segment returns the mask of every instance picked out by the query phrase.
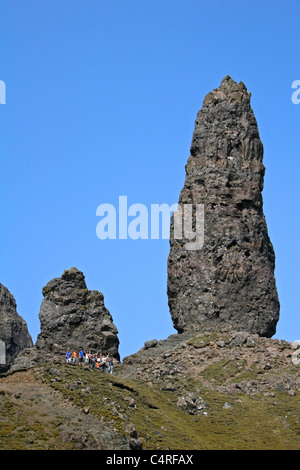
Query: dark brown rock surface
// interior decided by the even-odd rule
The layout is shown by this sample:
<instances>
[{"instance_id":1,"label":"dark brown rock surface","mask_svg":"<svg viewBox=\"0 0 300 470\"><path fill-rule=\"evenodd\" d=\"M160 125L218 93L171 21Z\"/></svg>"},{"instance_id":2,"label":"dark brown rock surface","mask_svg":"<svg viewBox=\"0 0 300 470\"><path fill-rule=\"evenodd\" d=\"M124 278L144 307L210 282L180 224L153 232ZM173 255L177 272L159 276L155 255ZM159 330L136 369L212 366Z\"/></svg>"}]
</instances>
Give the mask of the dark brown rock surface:
<instances>
[{"instance_id":1,"label":"dark brown rock surface","mask_svg":"<svg viewBox=\"0 0 300 470\"><path fill-rule=\"evenodd\" d=\"M17 312L16 302L14 297L4 285L0 284L0 340L4 342L5 348L5 363L0 365L0 372L6 371L10 366L18 354L22 350L33 346L32 339L28 331L27 325L25 321Z\"/></svg>"},{"instance_id":2,"label":"dark brown rock surface","mask_svg":"<svg viewBox=\"0 0 300 470\"><path fill-rule=\"evenodd\" d=\"M81 347L92 352L108 353L119 360L117 329L113 323L112 316L105 306L103 294L97 291L87 289L83 273L76 268L72 268L69 270L65 270L61 277L51 280L43 289L44 298L40 310L39 316L41 324L41 333L37 336L36 347L40 350L64 353L67 348L72 352L75 348L78 352Z\"/></svg>"},{"instance_id":3,"label":"dark brown rock surface","mask_svg":"<svg viewBox=\"0 0 300 470\"><path fill-rule=\"evenodd\" d=\"M274 335L279 317L279 303L274 275L275 255L269 237L263 210L262 194L265 169L263 162L263 146L260 138L256 120L250 104L251 95L242 82L237 83L226 75L218 89L214 90L205 97L202 109L198 112L190 150L191 154L186 165L186 176L184 185L179 198L179 207L185 209L186 205L192 205L194 212L194 231L196 231L195 208L197 204L204 208L204 245L199 249L187 250L186 244L187 240L174 237L174 214L171 221L170 244L170 252L168 260L168 295L170 311L174 326L180 333L189 330L218 330L224 326L246 331L268 337Z\"/></svg>"}]
</instances>

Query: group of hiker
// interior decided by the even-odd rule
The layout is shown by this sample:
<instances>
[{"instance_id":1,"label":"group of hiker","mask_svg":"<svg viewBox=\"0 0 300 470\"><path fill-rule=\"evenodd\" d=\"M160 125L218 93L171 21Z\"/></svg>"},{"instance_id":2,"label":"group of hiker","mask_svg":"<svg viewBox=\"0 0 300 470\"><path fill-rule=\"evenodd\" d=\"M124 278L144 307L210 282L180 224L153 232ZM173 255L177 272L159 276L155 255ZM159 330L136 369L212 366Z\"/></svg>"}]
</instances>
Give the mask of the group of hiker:
<instances>
[{"instance_id":1,"label":"group of hiker","mask_svg":"<svg viewBox=\"0 0 300 470\"><path fill-rule=\"evenodd\" d=\"M65 355L67 364L68 363L83 365L87 365L91 367L102 371L103 372L113 373L113 358L109 354L105 356L98 352L93 354L88 351L86 352L82 347L77 354L77 352L75 349L72 354L69 349L68 349Z\"/></svg>"}]
</instances>

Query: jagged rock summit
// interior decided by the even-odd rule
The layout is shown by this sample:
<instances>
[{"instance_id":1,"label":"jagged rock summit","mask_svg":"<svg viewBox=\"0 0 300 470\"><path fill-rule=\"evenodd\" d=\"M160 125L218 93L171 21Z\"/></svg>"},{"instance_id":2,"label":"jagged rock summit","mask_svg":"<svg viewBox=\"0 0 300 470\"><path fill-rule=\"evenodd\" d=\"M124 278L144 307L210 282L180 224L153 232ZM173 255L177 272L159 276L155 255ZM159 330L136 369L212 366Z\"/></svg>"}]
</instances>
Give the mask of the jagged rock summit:
<instances>
[{"instance_id":1,"label":"jagged rock summit","mask_svg":"<svg viewBox=\"0 0 300 470\"><path fill-rule=\"evenodd\" d=\"M41 325L41 331L37 338L36 345L37 349L44 351L65 352L67 348L77 350L82 347L93 352L99 351L105 354L109 354L119 360L119 354L118 350L119 342L117 335L118 332L110 313L105 307L103 294L95 290L87 290L84 274L75 267L69 270L65 270L61 277L51 280L43 289L44 298L42 302L39 314Z\"/></svg>"},{"instance_id":2,"label":"jagged rock summit","mask_svg":"<svg viewBox=\"0 0 300 470\"><path fill-rule=\"evenodd\" d=\"M14 297L4 285L0 284L0 340L3 346L3 359L0 359L0 372L4 372L9 369L10 366L16 357L24 348L28 348L33 346L32 338L28 331L27 325L25 321L17 312L16 302Z\"/></svg>"},{"instance_id":3,"label":"jagged rock summit","mask_svg":"<svg viewBox=\"0 0 300 470\"><path fill-rule=\"evenodd\" d=\"M184 210L187 204L193 206L194 232L196 228L196 205L204 205L204 243L200 250L186 250L186 239L174 237L174 213L171 220L170 243L170 251L168 261L168 292L169 306L174 326L180 333L189 330L218 330L224 326L268 337L274 335L279 317L279 303L274 275L275 263L275 254L269 237L263 210L262 194L265 169L263 162L263 145L260 139L257 123L250 104L250 93L242 82L236 83L230 76L226 76L218 89L213 90L205 97L202 108L197 115L186 171L185 183L179 198L179 206Z\"/></svg>"}]
</instances>

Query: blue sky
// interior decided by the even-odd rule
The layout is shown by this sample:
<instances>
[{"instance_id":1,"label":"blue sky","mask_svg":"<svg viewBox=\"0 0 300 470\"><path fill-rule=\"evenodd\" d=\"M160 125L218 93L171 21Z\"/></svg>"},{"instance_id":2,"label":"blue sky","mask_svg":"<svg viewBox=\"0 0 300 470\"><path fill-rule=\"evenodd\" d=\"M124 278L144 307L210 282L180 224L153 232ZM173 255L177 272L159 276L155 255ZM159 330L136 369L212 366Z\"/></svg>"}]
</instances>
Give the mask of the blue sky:
<instances>
[{"instance_id":1,"label":"blue sky","mask_svg":"<svg viewBox=\"0 0 300 470\"><path fill-rule=\"evenodd\" d=\"M265 184L263 193L264 207L270 237L276 252L276 278L281 306L281 313L275 337L289 341L300 339L299 302L299 120L300 106L292 103L292 82L299 79L299 24L300 2L296 0L209 0L47 0L0 0L0 79L6 84L6 105L0 105L1 208L0 280L15 297L19 314L25 319L34 341L40 330L38 315L42 297L42 288L48 281L74 266L84 272L88 288L101 291L119 332L121 357L135 352L152 338L163 339L174 332L167 302L167 274L168 240L99 240L96 235L98 204L109 203L118 207L119 196L127 195L128 205L139 203L146 205L177 202L183 182L196 115L207 93L220 85L222 78L228 74L237 82L243 81L252 95L251 102L264 146Z\"/></svg>"}]
</instances>

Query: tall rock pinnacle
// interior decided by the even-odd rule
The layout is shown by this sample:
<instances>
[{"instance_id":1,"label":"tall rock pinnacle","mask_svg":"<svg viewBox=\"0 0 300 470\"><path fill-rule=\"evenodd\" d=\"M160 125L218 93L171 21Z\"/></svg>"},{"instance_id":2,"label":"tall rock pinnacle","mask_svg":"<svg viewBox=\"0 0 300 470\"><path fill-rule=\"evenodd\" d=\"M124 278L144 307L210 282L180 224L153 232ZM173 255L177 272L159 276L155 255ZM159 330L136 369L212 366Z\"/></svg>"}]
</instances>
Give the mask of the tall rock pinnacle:
<instances>
[{"instance_id":1,"label":"tall rock pinnacle","mask_svg":"<svg viewBox=\"0 0 300 470\"><path fill-rule=\"evenodd\" d=\"M61 277L49 281L43 289L44 298L40 310L39 316L41 324L41 331L37 338L36 347L41 350L55 350L64 353L67 348L74 349L78 351L81 347L94 353L96 351L106 354L108 353L119 360L119 354L118 350L119 342L117 335L118 331L113 322L112 316L105 306L103 293L93 290L88 290L83 273L76 268L72 268L69 270L65 270Z\"/></svg>"},{"instance_id":2,"label":"tall rock pinnacle","mask_svg":"<svg viewBox=\"0 0 300 470\"><path fill-rule=\"evenodd\" d=\"M270 338L276 332L276 325L279 318L279 303L274 275L275 263L274 250L269 238L263 210L262 195L265 168L262 162L263 156L263 146L260 138L256 120L250 105L250 94L243 82L237 83L226 75L218 89L213 90L205 97L202 108L197 115L186 172L185 182L179 198L179 206L183 211L183 221L186 206L190 205L193 209L194 234L196 231L196 205L201 205L204 211L204 242L199 249L187 250L186 239L174 236L174 213L171 220L170 243L170 251L168 261L168 292L169 306L174 326L180 332L188 330L218 330L224 326L259 334Z\"/></svg>"}]
</instances>

